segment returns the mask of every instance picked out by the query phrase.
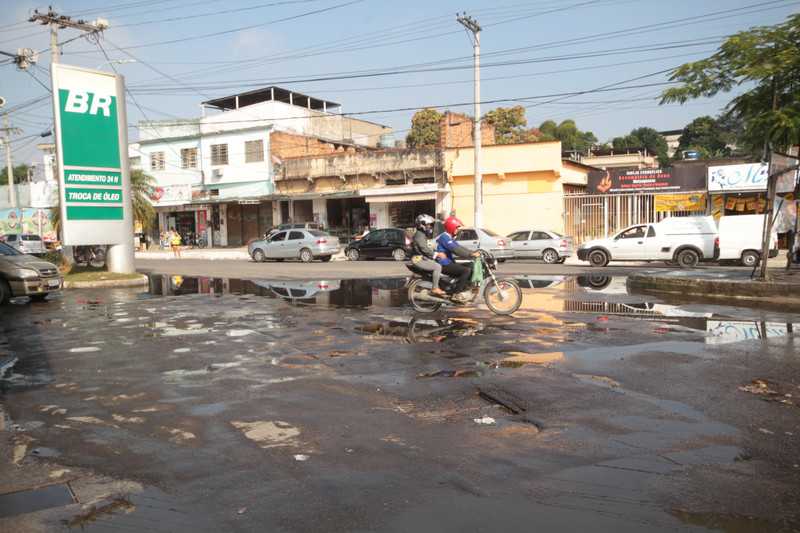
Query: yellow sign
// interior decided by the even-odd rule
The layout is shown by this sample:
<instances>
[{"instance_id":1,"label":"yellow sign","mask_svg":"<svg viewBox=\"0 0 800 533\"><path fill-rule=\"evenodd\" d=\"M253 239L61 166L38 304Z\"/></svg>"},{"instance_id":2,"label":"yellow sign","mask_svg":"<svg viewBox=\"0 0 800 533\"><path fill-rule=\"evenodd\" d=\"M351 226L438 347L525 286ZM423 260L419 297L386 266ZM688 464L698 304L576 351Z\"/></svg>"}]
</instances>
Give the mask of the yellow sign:
<instances>
[{"instance_id":1,"label":"yellow sign","mask_svg":"<svg viewBox=\"0 0 800 533\"><path fill-rule=\"evenodd\" d=\"M655 211L660 212L693 211L705 211L706 207L706 195L701 193L687 193L683 194L661 194L655 196Z\"/></svg>"}]
</instances>

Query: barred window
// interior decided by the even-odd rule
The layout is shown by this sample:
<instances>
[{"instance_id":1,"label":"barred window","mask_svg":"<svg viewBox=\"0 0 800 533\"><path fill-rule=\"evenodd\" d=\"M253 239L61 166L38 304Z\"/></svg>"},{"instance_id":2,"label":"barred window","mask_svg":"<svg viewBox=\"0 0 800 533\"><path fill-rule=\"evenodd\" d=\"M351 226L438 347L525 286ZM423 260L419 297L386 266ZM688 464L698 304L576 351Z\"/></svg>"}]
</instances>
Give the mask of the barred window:
<instances>
[{"instance_id":1,"label":"barred window","mask_svg":"<svg viewBox=\"0 0 800 533\"><path fill-rule=\"evenodd\" d=\"M159 152L152 152L150 155L150 169L153 171L165 170L165 153L162 151Z\"/></svg>"},{"instance_id":2,"label":"barred window","mask_svg":"<svg viewBox=\"0 0 800 533\"><path fill-rule=\"evenodd\" d=\"M228 144L218 144L216 145L211 145L211 163L213 166L224 165L228 164Z\"/></svg>"},{"instance_id":3,"label":"barred window","mask_svg":"<svg viewBox=\"0 0 800 533\"><path fill-rule=\"evenodd\" d=\"M186 169L197 168L197 148L186 148L180 150L181 160L181 168Z\"/></svg>"},{"instance_id":4,"label":"barred window","mask_svg":"<svg viewBox=\"0 0 800 533\"><path fill-rule=\"evenodd\" d=\"M264 149L263 140L255 140L251 141L245 141L245 163L264 162Z\"/></svg>"}]
</instances>

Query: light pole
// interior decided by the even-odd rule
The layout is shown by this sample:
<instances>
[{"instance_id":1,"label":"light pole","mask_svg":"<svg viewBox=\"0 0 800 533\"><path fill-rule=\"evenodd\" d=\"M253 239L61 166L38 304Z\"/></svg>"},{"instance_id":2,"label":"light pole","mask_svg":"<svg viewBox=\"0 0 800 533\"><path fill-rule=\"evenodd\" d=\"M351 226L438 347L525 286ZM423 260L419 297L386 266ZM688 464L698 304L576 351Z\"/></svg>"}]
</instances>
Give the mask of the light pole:
<instances>
[{"instance_id":1,"label":"light pole","mask_svg":"<svg viewBox=\"0 0 800 533\"><path fill-rule=\"evenodd\" d=\"M474 122L473 126L474 146L474 227L480 227L483 225L482 214L482 183L481 160L481 121L480 98L480 37L481 27L475 19L463 13L457 16L457 21L465 27L473 35L474 63Z\"/></svg>"}]
</instances>

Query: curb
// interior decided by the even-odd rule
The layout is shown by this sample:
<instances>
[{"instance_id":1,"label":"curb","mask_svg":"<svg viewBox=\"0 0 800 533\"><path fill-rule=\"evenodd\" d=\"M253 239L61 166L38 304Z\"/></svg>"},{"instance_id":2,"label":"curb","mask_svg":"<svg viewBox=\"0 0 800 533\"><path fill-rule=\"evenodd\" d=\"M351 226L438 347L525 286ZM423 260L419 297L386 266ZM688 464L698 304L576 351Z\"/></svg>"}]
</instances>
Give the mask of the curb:
<instances>
[{"instance_id":1,"label":"curb","mask_svg":"<svg viewBox=\"0 0 800 533\"><path fill-rule=\"evenodd\" d=\"M122 288L139 287L148 285L148 277L142 274L140 277L132 279L110 280L86 281L64 281L64 289L75 289L98 288Z\"/></svg>"},{"instance_id":2,"label":"curb","mask_svg":"<svg viewBox=\"0 0 800 533\"><path fill-rule=\"evenodd\" d=\"M633 274L628 277L627 283L629 288L642 291L701 296L718 299L736 299L775 302L779 300L787 303L792 307L800 307L800 302L793 296L800 287L800 283L770 282L763 283L749 280L707 279L684 277L669 277L664 275L650 274Z\"/></svg>"}]
</instances>

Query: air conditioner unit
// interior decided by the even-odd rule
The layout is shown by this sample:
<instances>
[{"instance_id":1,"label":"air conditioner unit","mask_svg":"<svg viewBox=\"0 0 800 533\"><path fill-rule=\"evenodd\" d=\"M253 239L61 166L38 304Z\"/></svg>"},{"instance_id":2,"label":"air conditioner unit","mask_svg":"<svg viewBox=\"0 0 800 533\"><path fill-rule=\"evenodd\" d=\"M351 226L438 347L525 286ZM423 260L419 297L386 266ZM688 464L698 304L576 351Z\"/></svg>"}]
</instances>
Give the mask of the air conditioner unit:
<instances>
[{"instance_id":1,"label":"air conditioner unit","mask_svg":"<svg viewBox=\"0 0 800 533\"><path fill-rule=\"evenodd\" d=\"M213 169L212 172L212 178L215 179L221 179L223 176L223 169Z\"/></svg>"}]
</instances>

